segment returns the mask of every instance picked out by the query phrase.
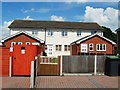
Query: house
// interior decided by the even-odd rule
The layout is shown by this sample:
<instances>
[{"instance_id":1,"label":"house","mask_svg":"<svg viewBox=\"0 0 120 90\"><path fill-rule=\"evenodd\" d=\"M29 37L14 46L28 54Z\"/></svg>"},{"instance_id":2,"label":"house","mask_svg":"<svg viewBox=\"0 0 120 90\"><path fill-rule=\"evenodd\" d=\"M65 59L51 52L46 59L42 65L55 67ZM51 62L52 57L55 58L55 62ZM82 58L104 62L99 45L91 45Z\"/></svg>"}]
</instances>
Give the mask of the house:
<instances>
[{"instance_id":1,"label":"house","mask_svg":"<svg viewBox=\"0 0 120 90\"><path fill-rule=\"evenodd\" d=\"M117 34L117 50L120 55L120 28L119 28L116 30Z\"/></svg>"},{"instance_id":2,"label":"house","mask_svg":"<svg viewBox=\"0 0 120 90\"><path fill-rule=\"evenodd\" d=\"M94 23L90 22L91 23L85 22L71 22L55 21L48 21L32 20L14 20L8 28L10 29L10 34L12 35L18 32L23 31L28 32L26 33L32 34L32 35L45 41L45 51L47 52L47 56L53 56L57 57L59 55L70 55L70 44L75 41L88 35L93 35L91 34L97 33L102 36L103 36L102 28L98 24L93 22Z\"/></svg>"},{"instance_id":3,"label":"house","mask_svg":"<svg viewBox=\"0 0 120 90\"><path fill-rule=\"evenodd\" d=\"M71 49L72 47L71 51L71 55L88 54L113 54L114 50L114 45L115 47L116 43L108 39L107 38L96 33L95 34L86 36L75 41L71 43Z\"/></svg>"}]
</instances>

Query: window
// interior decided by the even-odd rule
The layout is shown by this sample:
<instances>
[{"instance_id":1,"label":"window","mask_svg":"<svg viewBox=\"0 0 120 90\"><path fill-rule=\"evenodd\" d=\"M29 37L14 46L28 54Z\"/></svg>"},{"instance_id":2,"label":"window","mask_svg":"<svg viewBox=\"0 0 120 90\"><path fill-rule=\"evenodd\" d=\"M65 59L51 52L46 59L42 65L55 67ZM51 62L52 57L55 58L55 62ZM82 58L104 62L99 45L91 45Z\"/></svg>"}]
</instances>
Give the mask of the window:
<instances>
[{"instance_id":1,"label":"window","mask_svg":"<svg viewBox=\"0 0 120 90\"><path fill-rule=\"evenodd\" d=\"M22 45L22 42L18 42L17 41L18 45Z\"/></svg>"},{"instance_id":2,"label":"window","mask_svg":"<svg viewBox=\"0 0 120 90\"><path fill-rule=\"evenodd\" d=\"M106 51L106 44L97 44L96 46L96 50L99 51Z\"/></svg>"},{"instance_id":3,"label":"window","mask_svg":"<svg viewBox=\"0 0 120 90\"><path fill-rule=\"evenodd\" d=\"M47 50L47 45L45 45L45 50Z\"/></svg>"},{"instance_id":4,"label":"window","mask_svg":"<svg viewBox=\"0 0 120 90\"><path fill-rule=\"evenodd\" d=\"M81 52L87 52L87 44L81 44Z\"/></svg>"},{"instance_id":5,"label":"window","mask_svg":"<svg viewBox=\"0 0 120 90\"><path fill-rule=\"evenodd\" d=\"M81 36L81 31L79 29L77 32L77 36Z\"/></svg>"},{"instance_id":6,"label":"window","mask_svg":"<svg viewBox=\"0 0 120 90\"><path fill-rule=\"evenodd\" d=\"M30 45L30 42L26 42L26 45Z\"/></svg>"},{"instance_id":7,"label":"window","mask_svg":"<svg viewBox=\"0 0 120 90\"><path fill-rule=\"evenodd\" d=\"M11 42L11 46L18 45L22 45L22 42Z\"/></svg>"},{"instance_id":8,"label":"window","mask_svg":"<svg viewBox=\"0 0 120 90\"><path fill-rule=\"evenodd\" d=\"M53 36L53 31L49 30L48 32L48 36Z\"/></svg>"},{"instance_id":9,"label":"window","mask_svg":"<svg viewBox=\"0 0 120 90\"><path fill-rule=\"evenodd\" d=\"M62 45L56 45L56 51L61 51L62 49Z\"/></svg>"},{"instance_id":10,"label":"window","mask_svg":"<svg viewBox=\"0 0 120 90\"><path fill-rule=\"evenodd\" d=\"M61 35L62 33L62 36L67 36L67 31L62 31Z\"/></svg>"},{"instance_id":11,"label":"window","mask_svg":"<svg viewBox=\"0 0 120 90\"><path fill-rule=\"evenodd\" d=\"M98 31L91 31L91 34L94 34Z\"/></svg>"},{"instance_id":12,"label":"window","mask_svg":"<svg viewBox=\"0 0 120 90\"><path fill-rule=\"evenodd\" d=\"M17 42L11 42L11 46L14 46L16 43Z\"/></svg>"},{"instance_id":13,"label":"window","mask_svg":"<svg viewBox=\"0 0 120 90\"><path fill-rule=\"evenodd\" d=\"M38 31L37 30L33 30L32 33L34 35L38 35Z\"/></svg>"},{"instance_id":14,"label":"window","mask_svg":"<svg viewBox=\"0 0 120 90\"><path fill-rule=\"evenodd\" d=\"M89 45L89 51L93 51L94 47L92 43L90 44Z\"/></svg>"},{"instance_id":15,"label":"window","mask_svg":"<svg viewBox=\"0 0 120 90\"><path fill-rule=\"evenodd\" d=\"M64 51L70 51L70 45L64 45Z\"/></svg>"}]
</instances>

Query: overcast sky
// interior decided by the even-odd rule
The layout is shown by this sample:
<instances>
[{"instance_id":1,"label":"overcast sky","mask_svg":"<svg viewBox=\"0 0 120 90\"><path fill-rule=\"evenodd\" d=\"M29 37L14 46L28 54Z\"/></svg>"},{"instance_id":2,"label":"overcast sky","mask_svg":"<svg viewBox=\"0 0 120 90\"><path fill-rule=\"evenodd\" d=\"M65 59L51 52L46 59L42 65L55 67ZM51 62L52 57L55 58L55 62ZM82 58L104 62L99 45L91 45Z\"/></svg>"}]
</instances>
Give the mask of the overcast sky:
<instances>
[{"instance_id":1,"label":"overcast sky","mask_svg":"<svg viewBox=\"0 0 120 90\"><path fill-rule=\"evenodd\" d=\"M2 22L1 26L3 31L2 36L3 37L7 36L9 35L8 24L9 26L11 22L16 19L33 20L44 20L61 21L65 21L82 22L97 22L99 25L108 27L112 29L112 31L115 31L118 27L118 2L88 2L88 0L83 0L87 2L73 2L72 1L70 2L2 2ZM75 0L77 1L79 0Z\"/></svg>"}]
</instances>

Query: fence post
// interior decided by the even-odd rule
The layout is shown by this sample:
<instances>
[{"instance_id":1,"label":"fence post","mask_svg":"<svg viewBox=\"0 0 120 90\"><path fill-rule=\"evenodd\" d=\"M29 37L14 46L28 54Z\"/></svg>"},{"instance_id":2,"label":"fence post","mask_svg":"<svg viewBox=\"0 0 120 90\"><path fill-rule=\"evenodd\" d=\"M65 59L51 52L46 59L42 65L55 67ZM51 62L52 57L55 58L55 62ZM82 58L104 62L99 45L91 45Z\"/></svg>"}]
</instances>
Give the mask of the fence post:
<instances>
[{"instance_id":1,"label":"fence post","mask_svg":"<svg viewBox=\"0 0 120 90\"><path fill-rule=\"evenodd\" d=\"M60 65L60 76L62 76L62 56L61 54Z\"/></svg>"},{"instance_id":2,"label":"fence post","mask_svg":"<svg viewBox=\"0 0 120 90\"><path fill-rule=\"evenodd\" d=\"M94 66L94 75L98 74L97 73L97 55L95 55Z\"/></svg>"},{"instance_id":3,"label":"fence post","mask_svg":"<svg viewBox=\"0 0 120 90\"><path fill-rule=\"evenodd\" d=\"M30 88L34 88L34 61L31 61L31 70L30 83Z\"/></svg>"},{"instance_id":4,"label":"fence post","mask_svg":"<svg viewBox=\"0 0 120 90\"><path fill-rule=\"evenodd\" d=\"M9 65L9 75L11 78L12 74L12 56L10 56Z\"/></svg>"}]
</instances>

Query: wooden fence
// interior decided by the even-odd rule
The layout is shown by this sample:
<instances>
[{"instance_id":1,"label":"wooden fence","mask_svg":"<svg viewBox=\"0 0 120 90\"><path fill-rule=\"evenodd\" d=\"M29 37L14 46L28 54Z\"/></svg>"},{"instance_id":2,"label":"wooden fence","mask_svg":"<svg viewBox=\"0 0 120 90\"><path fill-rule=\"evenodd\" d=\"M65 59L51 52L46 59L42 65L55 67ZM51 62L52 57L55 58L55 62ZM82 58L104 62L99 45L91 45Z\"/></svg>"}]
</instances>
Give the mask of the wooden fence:
<instances>
[{"instance_id":1,"label":"wooden fence","mask_svg":"<svg viewBox=\"0 0 120 90\"><path fill-rule=\"evenodd\" d=\"M105 60L106 56L104 55L95 55L97 56L93 55L82 55L78 56L62 56L61 61L62 59L62 63L61 68L62 66L61 71L62 69L61 73L65 74L66 73L72 73L70 74L75 73L88 73L99 74L103 74L104 72L104 68Z\"/></svg>"},{"instance_id":2,"label":"wooden fence","mask_svg":"<svg viewBox=\"0 0 120 90\"><path fill-rule=\"evenodd\" d=\"M58 59L54 57L47 57L41 56L38 58L37 65L37 75L58 75L59 71L58 73Z\"/></svg>"}]
</instances>

